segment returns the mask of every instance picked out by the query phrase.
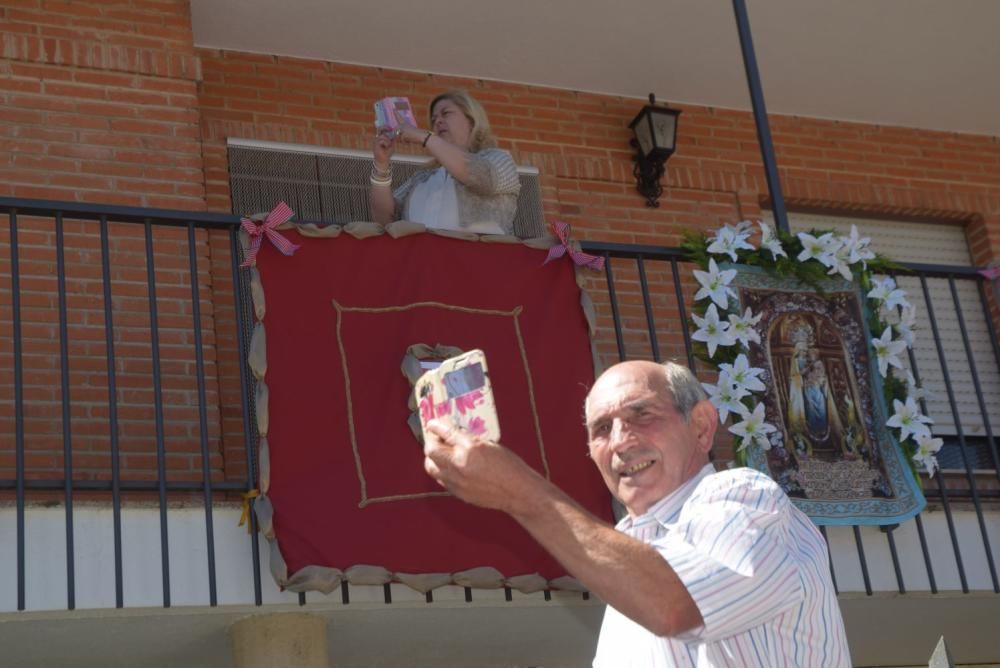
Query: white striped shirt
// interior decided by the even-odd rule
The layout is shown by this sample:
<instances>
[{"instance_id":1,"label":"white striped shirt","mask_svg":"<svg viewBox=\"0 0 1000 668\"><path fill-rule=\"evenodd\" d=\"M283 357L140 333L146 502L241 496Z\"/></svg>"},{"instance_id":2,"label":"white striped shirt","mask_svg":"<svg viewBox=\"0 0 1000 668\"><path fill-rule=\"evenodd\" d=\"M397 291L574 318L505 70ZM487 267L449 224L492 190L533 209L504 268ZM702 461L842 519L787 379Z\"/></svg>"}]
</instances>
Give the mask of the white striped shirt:
<instances>
[{"instance_id":1,"label":"white striped shirt","mask_svg":"<svg viewBox=\"0 0 1000 668\"><path fill-rule=\"evenodd\" d=\"M679 576L702 614L704 625L675 637L658 637L612 608L607 608L593 665L597 668L692 666L792 666L813 668L850 666L850 657L841 614L830 576L827 548L824 539L808 517L796 508L770 477L745 467L716 473L709 464L683 486L654 505L642 517L622 519L617 529L655 548Z\"/></svg>"}]
</instances>

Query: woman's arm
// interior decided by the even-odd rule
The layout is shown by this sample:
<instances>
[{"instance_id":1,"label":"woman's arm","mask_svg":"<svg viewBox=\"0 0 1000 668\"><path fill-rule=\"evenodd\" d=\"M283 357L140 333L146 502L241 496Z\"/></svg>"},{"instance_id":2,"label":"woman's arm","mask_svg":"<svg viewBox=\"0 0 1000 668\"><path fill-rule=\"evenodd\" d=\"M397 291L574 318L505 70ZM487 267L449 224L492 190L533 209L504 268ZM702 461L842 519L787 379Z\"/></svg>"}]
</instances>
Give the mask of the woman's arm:
<instances>
[{"instance_id":1,"label":"woman's arm","mask_svg":"<svg viewBox=\"0 0 1000 668\"><path fill-rule=\"evenodd\" d=\"M404 125L400 137L404 141L421 144L426 151L436 159L438 163L445 167L451 176L463 184L469 185L469 161L472 156L469 152L456 146L426 130Z\"/></svg>"},{"instance_id":2,"label":"woman's arm","mask_svg":"<svg viewBox=\"0 0 1000 668\"><path fill-rule=\"evenodd\" d=\"M384 134L379 134L375 137L373 152L374 156L372 180L369 190L369 195L371 214L373 221L384 225L393 222L395 210L395 201L393 196L391 180L391 159L395 146L395 140ZM383 182L380 175L388 175Z\"/></svg>"},{"instance_id":3,"label":"woman's arm","mask_svg":"<svg viewBox=\"0 0 1000 668\"><path fill-rule=\"evenodd\" d=\"M443 166L452 177L477 194L486 196L510 193L516 194L520 186L515 163L506 151L485 151L478 153L471 153L426 130L403 123L400 126L399 140L419 144Z\"/></svg>"}]
</instances>

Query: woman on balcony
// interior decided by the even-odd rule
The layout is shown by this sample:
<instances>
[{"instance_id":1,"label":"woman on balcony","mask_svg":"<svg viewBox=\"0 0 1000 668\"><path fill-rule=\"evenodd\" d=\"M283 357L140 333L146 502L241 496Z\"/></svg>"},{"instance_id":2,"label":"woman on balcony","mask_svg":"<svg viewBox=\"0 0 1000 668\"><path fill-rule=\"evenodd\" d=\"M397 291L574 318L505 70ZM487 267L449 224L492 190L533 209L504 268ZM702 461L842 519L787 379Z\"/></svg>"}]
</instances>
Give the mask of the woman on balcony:
<instances>
[{"instance_id":1,"label":"woman on balcony","mask_svg":"<svg viewBox=\"0 0 1000 668\"><path fill-rule=\"evenodd\" d=\"M464 90L449 90L435 97L430 106L430 130L403 123L395 135L380 133L375 138L370 194L371 209L374 221L383 224L402 219L420 223L432 228L469 231L484 234L512 234L520 184L515 164L509 152L497 148L486 113L482 106ZM419 144L433 159L395 191L391 189L392 173L391 158L399 142Z\"/></svg>"}]
</instances>

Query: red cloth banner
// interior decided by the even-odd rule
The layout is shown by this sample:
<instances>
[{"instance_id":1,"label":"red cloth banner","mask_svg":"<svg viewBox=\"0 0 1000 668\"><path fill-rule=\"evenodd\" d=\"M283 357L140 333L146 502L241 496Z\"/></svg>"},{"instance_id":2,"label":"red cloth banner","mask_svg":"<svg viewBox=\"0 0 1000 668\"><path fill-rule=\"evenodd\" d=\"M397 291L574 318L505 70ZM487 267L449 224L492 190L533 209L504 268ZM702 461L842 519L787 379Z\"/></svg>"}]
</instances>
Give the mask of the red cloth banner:
<instances>
[{"instance_id":1,"label":"red cloth banner","mask_svg":"<svg viewBox=\"0 0 1000 668\"><path fill-rule=\"evenodd\" d=\"M581 406L594 376L589 339L572 261L544 263L546 252L517 244L478 243L425 234L396 239L384 236L359 240L345 234L333 239L306 238L291 230L286 235L301 247L289 258L265 243L256 258L266 300L267 383L269 390L270 495L277 539L290 574L309 564L345 569L358 564L378 565L397 573L442 573L490 565L508 577L538 572L549 580L566 572L511 519L502 513L471 507L446 494L424 473L422 448L408 426L410 383L399 367L409 347L419 343L483 349L488 361L504 443L599 517L611 520L610 497L587 453Z\"/></svg>"}]
</instances>

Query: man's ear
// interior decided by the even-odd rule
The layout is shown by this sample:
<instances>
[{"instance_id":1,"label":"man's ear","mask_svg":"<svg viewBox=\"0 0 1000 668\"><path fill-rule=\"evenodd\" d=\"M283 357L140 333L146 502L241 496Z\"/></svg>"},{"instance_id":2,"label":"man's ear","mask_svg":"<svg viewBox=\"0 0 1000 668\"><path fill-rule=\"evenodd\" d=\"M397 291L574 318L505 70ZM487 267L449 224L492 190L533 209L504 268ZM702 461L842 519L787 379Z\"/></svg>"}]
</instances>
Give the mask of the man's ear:
<instances>
[{"instance_id":1,"label":"man's ear","mask_svg":"<svg viewBox=\"0 0 1000 668\"><path fill-rule=\"evenodd\" d=\"M719 424L718 413L714 405L708 400L701 400L692 407L690 415L690 422L697 440L699 449L707 453L711 450L714 440L714 436Z\"/></svg>"}]
</instances>

